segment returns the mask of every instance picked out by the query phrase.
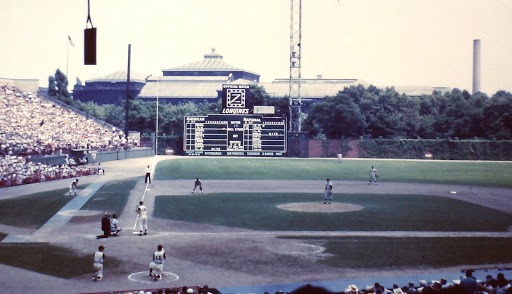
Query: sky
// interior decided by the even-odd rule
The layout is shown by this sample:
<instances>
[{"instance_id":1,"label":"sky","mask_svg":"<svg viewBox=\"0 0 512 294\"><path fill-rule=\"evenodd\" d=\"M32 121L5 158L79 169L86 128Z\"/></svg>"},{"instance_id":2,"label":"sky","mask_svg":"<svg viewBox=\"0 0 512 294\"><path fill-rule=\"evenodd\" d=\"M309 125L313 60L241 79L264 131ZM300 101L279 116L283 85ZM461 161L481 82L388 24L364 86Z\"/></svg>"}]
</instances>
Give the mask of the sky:
<instances>
[{"instance_id":1,"label":"sky","mask_svg":"<svg viewBox=\"0 0 512 294\"><path fill-rule=\"evenodd\" d=\"M290 0L89 0L92 25L97 29L97 65L84 65L84 30L87 26L87 0L0 0L0 78L39 79L40 86L48 87L48 76L54 75L57 68L67 75L72 86L78 77L82 82L127 69L129 43L131 47L131 71L154 76L162 76L162 70L201 60L213 48L229 64L261 75L260 82L270 82L277 78L289 78ZM323 78L358 79L377 86L432 86L449 87L472 91L473 39L481 39L481 90L490 96L499 90L512 91L512 0L302 0L302 78L315 78L321 74ZM75 46L69 44L68 35Z\"/></svg>"}]
</instances>

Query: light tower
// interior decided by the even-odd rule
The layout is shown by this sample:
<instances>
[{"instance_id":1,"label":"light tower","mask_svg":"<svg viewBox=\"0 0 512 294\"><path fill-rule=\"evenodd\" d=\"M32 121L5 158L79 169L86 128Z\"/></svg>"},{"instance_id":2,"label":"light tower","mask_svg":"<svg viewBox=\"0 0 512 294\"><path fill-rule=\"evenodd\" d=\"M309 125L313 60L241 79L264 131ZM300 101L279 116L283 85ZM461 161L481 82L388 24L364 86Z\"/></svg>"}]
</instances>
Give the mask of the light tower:
<instances>
[{"instance_id":1,"label":"light tower","mask_svg":"<svg viewBox=\"0 0 512 294\"><path fill-rule=\"evenodd\" d=\"M294 132L300 132L301 130L301 67L301 34L302 4L302 0L291 0L290 13L290 53L289 90L289 106L290 116L289 131Z\"/></svg>"}]
</instances>

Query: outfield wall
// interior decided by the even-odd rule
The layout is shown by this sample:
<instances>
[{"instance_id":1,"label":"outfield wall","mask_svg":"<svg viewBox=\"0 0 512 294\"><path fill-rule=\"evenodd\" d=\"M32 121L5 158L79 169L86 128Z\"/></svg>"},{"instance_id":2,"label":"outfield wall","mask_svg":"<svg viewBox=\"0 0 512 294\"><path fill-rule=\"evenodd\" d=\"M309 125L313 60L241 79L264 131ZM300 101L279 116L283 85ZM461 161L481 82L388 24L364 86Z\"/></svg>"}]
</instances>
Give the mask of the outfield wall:
<instances>
[{"instance_id":1,"label":"outfield wall","mask_svg":"<svg viewBox=\"0 0 512 294\"><path fill-rule=\"evenodd\" d=\"M352 140L336 139L332 140L324 139L307 139L307 157L311 158L322 157L335 157L341 153L344 158L379 158L402 159L427 159L450 160L481 160L504 161L512 161L512 140L465 140L443 139L370 139Z\"/></svg>"},{"instance_id":2,"label":"outfield wall","mask_svg":"<svg viewBox=\"0 0 512 294\"><path fill-rule=\"evenodd\" d=\"M141 148L137 149L125 150L111 151L97 152L96 157L93 162L103 162L119 160L148 157L154 156L154 150L151 148Z\"/></svg>"}]
</instances>

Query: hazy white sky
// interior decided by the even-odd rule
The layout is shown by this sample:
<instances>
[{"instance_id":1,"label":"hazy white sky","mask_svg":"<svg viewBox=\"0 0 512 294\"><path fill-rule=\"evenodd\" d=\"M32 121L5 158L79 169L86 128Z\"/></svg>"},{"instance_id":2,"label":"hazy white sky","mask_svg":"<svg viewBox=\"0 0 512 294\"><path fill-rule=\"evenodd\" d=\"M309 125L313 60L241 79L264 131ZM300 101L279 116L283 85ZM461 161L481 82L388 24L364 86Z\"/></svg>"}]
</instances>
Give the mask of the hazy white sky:
<instances>
[{"instance_id":1,"label":"hazy white sky","mask_svg":"<svg viewBox=\"0 0 512 294\"><path fill-rule=\"evenodd\" d=\"M131 69L146 75L161 75L161 70L200 60L213 48L231 65L258 73L263 81L271 81L276 78L289 78L289 57L290 0L90 0L92 22L98 32L97 65L83 65L83 37L87 16L87 0L0 0L0 27L2 32L0 50L0 78L40 78L40 86L47 86L47 79L58 67L65 73L68 64L70 85L74 84L76 76L84 81L127 68L128 44L131 44ZM378 86L444 86L465 89L471 92L473 39L481 39L481 89L490 96L498 90L512 91L512 0L303 0L302 78L313 78L321 74L325 78L356 78ZM68 47L68 34L77 47Z\"/></svg>"}]
</instances>

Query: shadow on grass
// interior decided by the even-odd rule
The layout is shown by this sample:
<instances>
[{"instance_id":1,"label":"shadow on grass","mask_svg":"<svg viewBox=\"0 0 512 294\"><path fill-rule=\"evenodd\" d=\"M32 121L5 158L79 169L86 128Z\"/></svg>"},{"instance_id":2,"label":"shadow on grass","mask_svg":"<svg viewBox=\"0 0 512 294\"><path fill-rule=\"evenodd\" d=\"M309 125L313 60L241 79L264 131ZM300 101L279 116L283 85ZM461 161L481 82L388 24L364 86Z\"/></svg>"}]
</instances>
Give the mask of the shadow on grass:
<instances>
[{"instance_id":1,"label":"shadow on grass","mask_svg":"<svg viewBox=\"0 0 512 294\"><path fill-rule=\"evenodd\" d=\"M101 187L84 205L81 209L83 210L106 211L113 213L117 213L118 216L120 216L128 200L130 193L134 188L136 184L140 178L139 177L135 178L131 178L127 179L110 181Z\"/></svg>"},{"instance_id":2,"label":"shadow on grass","mask_svg":"<svg viewBox=\"0 0 512 294\"><path fill-rule=\"evenodd\" d=\"M68 189L60 189L56 190L36 193L19 197L2 200L0 202L0 223L12 226L31 228L39 228L45 223L73 198L67 195Z\"/></svg>"},{"instance_id":3,"label":"shadow on grass","mask_svg":"<svg viewBox=\"0 0 512 294\"><path fill-rule=\"evenodd\" d=\"M450 198L436 196L414 195L389 195L345 194L336 201L351 204L360 205L365 208L359 211L332 213L290 211L277 208L279 204L302 202L311 202L320 204L323 197L319 194L275 193L270 194L262 193L221 193L210 194L206 197L201 195L185 197L179 196L156 196L154 216L161 218L190 222L258 230L281 231L481 231L485 232L494 231L507 231L507 227L512 223L512 215L481 206Z\"/></svg>"},{"instance_id":4,"label":"shadow on grass","mask_svg":"<svg viewBox=\"0 0 512 294\"><path fill-rule=\"evenodd\" d=\"M93 274L92 263L92 255L81 255L71 250L61 247L51 245L44 243L3 244L0 243L0 263L7 265L24 269L44 274L67 279L87 274ZM120 270L121 261L114 258L109 258L107 263L105 263L105 269L111 273L121 273Z\"/></svg>"},{"instance_id":5,"label":"shadow on grass","mask_svg":"<svg viewBox=\"0 0 512 294\"><path fill-rule=\"evenodd\" d=\"M512 239L508 238L410 238L363 237L306 237L282 236L281 239L309 240L327 248L323 253L330 255L318 261L331 266L346 268L379 268L396 267L400 268L423 267L445 267L461 265L502 264L512 262L512 257L505 248L512 248Z\"/></svg>"}]
</instances>

